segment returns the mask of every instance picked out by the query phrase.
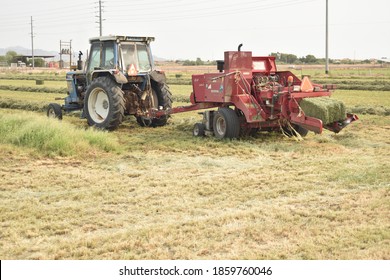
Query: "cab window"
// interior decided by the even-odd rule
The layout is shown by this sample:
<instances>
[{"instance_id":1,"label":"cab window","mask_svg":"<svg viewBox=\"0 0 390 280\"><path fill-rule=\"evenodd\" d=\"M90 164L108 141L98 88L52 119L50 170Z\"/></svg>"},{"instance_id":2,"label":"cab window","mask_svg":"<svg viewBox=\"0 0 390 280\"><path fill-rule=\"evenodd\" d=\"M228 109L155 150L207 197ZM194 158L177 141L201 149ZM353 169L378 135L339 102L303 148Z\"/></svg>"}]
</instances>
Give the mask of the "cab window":
<instances>
[{"instance_id":1,"label":"cab window","mask_svg":"<svg viewBox=\"0 0 390 280\"><path fill-rule=\"evenodd\" d=\"M139 72L147 72L151 70L151 63L147 47L145 44L139 43L125 43L123 44L122 45L122 54L124 67L128 70L131 66L132 65L134 65Z\"/></svg>"}]
</instances>

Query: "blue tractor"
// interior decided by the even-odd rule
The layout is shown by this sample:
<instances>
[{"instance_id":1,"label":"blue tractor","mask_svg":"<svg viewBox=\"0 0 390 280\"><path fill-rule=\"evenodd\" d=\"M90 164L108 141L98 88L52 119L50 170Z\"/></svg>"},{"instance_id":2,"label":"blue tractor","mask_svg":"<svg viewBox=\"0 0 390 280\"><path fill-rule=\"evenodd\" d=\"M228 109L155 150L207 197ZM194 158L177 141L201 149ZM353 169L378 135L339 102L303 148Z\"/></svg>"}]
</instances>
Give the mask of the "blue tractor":
<instances>
[{"instance_id":1,"label":"blue tractor","mask_svg":"<svg viewBox=\"0 0 390 280\"><path fill-rule=\"evenodd\" d=\"M157 118L150 116L150 110L169 110L172 106L172 95L166 83L165 74L155 69L149 42L154 41L154 37L114 36L105 36L90 39L91 49L83 71L80 63L78 63L79 70L68 72L66 78L68 89L68 94L63 105L52 103L48 105L47 116L62 119L62 112L68 112L78 110L82 111L81 118L86 118L89 125L108 130L115 130L124 120L125 115L134 115L141 126L162 126L166 124L169 114Z\"/></svg>"}]
</instances>

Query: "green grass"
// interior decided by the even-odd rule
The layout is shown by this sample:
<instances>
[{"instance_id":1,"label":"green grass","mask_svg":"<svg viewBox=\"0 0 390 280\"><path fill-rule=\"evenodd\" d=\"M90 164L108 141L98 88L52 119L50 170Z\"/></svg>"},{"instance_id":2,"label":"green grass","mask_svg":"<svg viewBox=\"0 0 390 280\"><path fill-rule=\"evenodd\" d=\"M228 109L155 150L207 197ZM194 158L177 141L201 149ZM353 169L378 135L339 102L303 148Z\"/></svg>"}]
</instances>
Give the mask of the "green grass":
<instances>
[{"instance_id":1,"label":"green grass","mask_svg":"<svg viewBox=\"0 0 390 280\"><path fill-rule=\"evenodd\" d=\"M92 153L100 150L107 152L117 150L119 146L116 142L114 137L106 132L98 131L91 129L86 130L75 127L69 123L65 123L39 115L32 113L26 113L20 114L16 113L6 113L0 110L0 134L1 136L0 143L8 145L12 145L20 147L25 147L33 149L35 153L50 156L69 156Z\"/></svg>"}]
</instances>

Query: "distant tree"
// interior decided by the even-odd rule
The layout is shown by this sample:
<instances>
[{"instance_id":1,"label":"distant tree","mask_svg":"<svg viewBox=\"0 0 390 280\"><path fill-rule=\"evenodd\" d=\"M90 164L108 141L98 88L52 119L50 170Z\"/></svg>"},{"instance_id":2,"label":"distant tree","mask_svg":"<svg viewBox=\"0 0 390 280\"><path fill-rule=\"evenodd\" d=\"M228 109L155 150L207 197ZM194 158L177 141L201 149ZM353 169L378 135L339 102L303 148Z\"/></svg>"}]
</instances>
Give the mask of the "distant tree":
<instances>
[{"instance_id":1,"label":"distant tree","mask_svg":"<svg viewBox=\"0 0 390 280\"><path fill-rule=\"evenodd\" d=\"M34 58L34 67L45 67L46 65L45 61L43 60L45 59L39 58ZM32 67L32 59L30 59L27 61L27 65L29 66L31 65Z\"/></svg>"},{"instance_id":2,"label":"distant tree","mask_svg":"<svg viewBox=\"0 0 390 280\"><path fill-rule=\"evenodd\" d=\"M297 60L297 56L292 54L287 54L286 57L287 63L292 64L296 62Z\"/></svg>"},{"instance_id":3,"label":"distant tree","mask_svg":"<svg viewBox=\"0 0 390 280\"><path fill-rule=\"evenodd\" d=\"M196 62L194 61L189 60L185 60L184 62L183 60L183 65L186 66L192 66L196 65Z\"/></svg>"},{"instance_id":4,"label":"distant tree","mask_svg":"<svg viewBox=\"0 0 390 280\"><path fill-rule=\"evenodd\" d=\"M309 55L311 54L307 55L306 55L305 59L305 63L309 64L313 64L317 62L317 58L313 55Z\"/></svg>"},{"instance_id":5,"label":"distant tree","mask_svg":"<svg viewBox=\"0 0 390 280\"><path fill-rule=\"evenodd\" d=\"M17 62L17 53L14 51L8 51L5 56L6 60L8 64L15 63Z\"/></svg>"},{"instance_id":6,"label":"distant tree","mask_svg":"<svg viewBox=\"0 0 390 280\"><path fill-rule=\"evenodd\" d=\"M204 63L201 58L198 57L196 60L196 65L204 65Z\"/></svg>"},{"instance_id":7,"label":"distant tree","mask_svg":"<svg viewBox=\"0 0 390 280\"><path fill-rule=\"evenodd\" d=\"M277 53L272 52L270 55L276 57L276 61L279 62L290 64L296 63L298 59L296 55L293 54Z\"/></svg>"}]
</instances>

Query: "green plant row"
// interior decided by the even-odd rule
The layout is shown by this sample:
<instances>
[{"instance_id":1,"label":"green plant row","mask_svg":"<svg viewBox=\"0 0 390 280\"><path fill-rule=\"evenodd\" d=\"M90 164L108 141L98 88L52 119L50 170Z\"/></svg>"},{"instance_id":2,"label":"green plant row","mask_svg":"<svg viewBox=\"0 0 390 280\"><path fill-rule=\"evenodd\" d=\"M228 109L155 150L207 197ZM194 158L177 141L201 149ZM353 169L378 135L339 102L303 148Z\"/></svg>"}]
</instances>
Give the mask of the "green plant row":
<instances>
[{"instance_id":1,"label":"green plant row","mask_svg":"<svg viewBox=\"0 0 390 280\"><path fill-rule=\"evenodd\" d=\"M168 78L167 81L168 84L171 85L191 85L192 83L192 82L191 78L185 79L187 78L182 78L178 79L172 78L173 79Z\"/></svg>"},{"instance_id":2,"label":"green plant row","mask_svg":"<svg viewBox=\"0 0 390 280\"><path fill-rule=\"evenodd\" d=\"M34 76L16 75L0 75L0 79L5 80L3 79L10 80L38 80L57 81L65 81L65 77L63 76L40 76L34 75Z\"/></svg>"},{"instance_id":3,"label":"green plant row","mask_svg":"<svg viewBox=\"0 0 390 280\"><path fill-rule=\"evenodd\" d=\"M0 90L18 91L35 92L54 93L60 93L62 94L67 93L67 89L65 88L58 88L38 87L34 87L18 86L4 85L0 85Z\"/></svg>"},{"instance_id":4,"label":"green plant row","mask_svg":"<svg viewBox=\"0 0 390 280\"><path fill-rule=\"evenodd\" d=\"M48 104L44 104L36 102L26 102L21 100L7 99L0 99L0 108L17 109L29 111L35 111L42 112L46 111ZM386 106L369 106L355 105L357 106L347 107L346 111L350 113L361 114L377 115L382 116L390 116L390 107ZM189 102L189 98L178 96L174 96L173 99L174 102Z\"/></svg>"},{"instance_id":5,"label":"green plant row","mask_svg":"<svg viewBox=\"0 0 390 280\"><path fill-rule=\"evenodd\" d=\"M95 153L96 150L106 152L117 151L119 147L118 143L114 135L92 129L87 130L75 127L70 124L31 113L20 114L19 112L11 113L12 114L0 112L0 133L3 137L0 138L0 143L30 148L34 149L37 153L49 156L69 156L88 153Z\"/></svg>"},{"instance_id":6,"label":"green plant row","mask_svg":"<svg viewBox=\"0 0 390 280\"><path fill-rule=\"evenodd\" d=\"M374 107L370 106L366 106L356 105L358 106L351 107L347 107L347 112L348 112L356 114L365 114L372 115L385 116L389 116L390 114L390 108L385 106L378 106Z\"/></svg>"},{"instance_id":7,"label":"green plant row","mask_svg":"<svg viewBox=\"0 0 390 280\"><path fill-rule=\"evenodd\" d=\"M0 99L0 108L17 109L29 111L39 111L41 112L46 111L48 104L44 104L36 102L26 102L21 100L7 99Z\"/></svg>"},{"instance_id":8,"label":"green plant row","mask_svg":"<svg viewBox=\"0 0 390 280\"><path fill-rule=\"evenodd\" d=\"M321 79L340 80L349 80L368 81L376 80L379 81L390 81L390 76L346 76L341 75L339 76L333 76L317 75L309 76L313 79ZM295 73L299 76L301 76L301 74L297 73Z\"/></svg>"},{"instance_id":9,"label":"green plant row","mask_svg":"<svg viewBox=\"0 0 390 280\"><path fill-rule=\"evenodd\" d=\"M390 83L385 83L381 82L375 83L355 83L347 81L343 82L339 82L334 80L315 80L312 82L319 84L332 84L336 85L337 89L350 90L366 90L371 91L369 90L386 91L390 91Z\"/></svg>"},{"instance_id":10,"label":"green plant row","mask_svg":"<svg viewBox=\"0 0 390 280\"><path fill-rule=\"evenodd\" d=\"M379 79L373 80L368 80L348 79L322 79L312 78L313 82L326 83L342 84L349 85L359 84L360 85L375 85L373 86L379 85L383 85L387 86L390 85L390 80L377 80Z\"/></svg>"}]
</instances>

